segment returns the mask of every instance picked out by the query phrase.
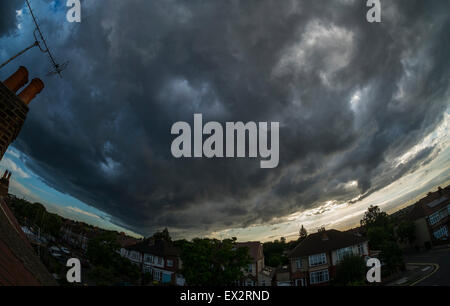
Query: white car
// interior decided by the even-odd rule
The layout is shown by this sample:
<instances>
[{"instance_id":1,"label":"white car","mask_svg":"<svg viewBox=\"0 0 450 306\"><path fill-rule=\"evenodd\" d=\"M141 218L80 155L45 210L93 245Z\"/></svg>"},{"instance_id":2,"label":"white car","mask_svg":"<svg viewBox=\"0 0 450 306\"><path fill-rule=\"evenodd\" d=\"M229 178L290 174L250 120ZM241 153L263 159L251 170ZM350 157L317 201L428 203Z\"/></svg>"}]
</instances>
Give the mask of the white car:
<instances>
[{"instance_id":1,"label":"white car","mask_svg":"<svg viewBox=\"0 0 450 306\"><path fill-rule=\"evenodd\" d=\"M58 247L54 246L53 246L49 248L49 252L53 257L58 258L62 256L63 255L59 252L61 251Z\"/></svg>"},{"instance_id":2,"label":"white car","mask_svg":"<svg viewBox=\"0 0 450 306\"><path fill-rule=\"evenodd\" d=\"M69 249L65 247L62 247L60 248L62 252L68 255L70 255L70 253L71 253Z\"/></svg>"}]
</instances>

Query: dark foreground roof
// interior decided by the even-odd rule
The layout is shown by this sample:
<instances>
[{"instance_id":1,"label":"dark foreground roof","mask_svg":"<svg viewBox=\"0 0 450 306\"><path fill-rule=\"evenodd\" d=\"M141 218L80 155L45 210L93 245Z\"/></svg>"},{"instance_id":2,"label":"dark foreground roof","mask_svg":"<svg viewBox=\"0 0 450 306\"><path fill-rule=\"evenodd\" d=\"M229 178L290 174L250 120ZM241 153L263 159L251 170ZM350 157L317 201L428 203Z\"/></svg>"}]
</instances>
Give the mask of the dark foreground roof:
<instances>
[{"instance_id":1,"label":"dark foreground roof","mask_svg":"<svg viewBox=\"0 0 450 306\"><path fill-rule=\"evenodd\" d=\"M154 255L163 257L164 256L180 256L180 250L170 242L162 239L157 239L157 240L149 238L150 239L145 239L141 242L125 247L125 249L132 251L136 251L142 253Z\"/></svg>"},{"instance_id":2,"label":"dark foreground roof","mask_svg":"<svg viewBox=\"0 0 450 306\"><path fill-rule=\"evenodd\" d=\"M52 285L57 285L56 281L52 277L35 253L11 211L2 198L0 198L0 285L25 286Z\"/></svg>"},{"instance_id":3,"label":"dark foreground roof","mask_svg":"<svg viewBox=\"0 0 450 306\"><path fill-rule=\"evenodd\" d=\"M353 234L351 233L341 232L337 230L327 230L327 231L315 233L308 236L294 248L288 256L288 257L293 258L317 254L343 248L357 244L367 241L367 239Z\"/></svg>"}]
</instances>

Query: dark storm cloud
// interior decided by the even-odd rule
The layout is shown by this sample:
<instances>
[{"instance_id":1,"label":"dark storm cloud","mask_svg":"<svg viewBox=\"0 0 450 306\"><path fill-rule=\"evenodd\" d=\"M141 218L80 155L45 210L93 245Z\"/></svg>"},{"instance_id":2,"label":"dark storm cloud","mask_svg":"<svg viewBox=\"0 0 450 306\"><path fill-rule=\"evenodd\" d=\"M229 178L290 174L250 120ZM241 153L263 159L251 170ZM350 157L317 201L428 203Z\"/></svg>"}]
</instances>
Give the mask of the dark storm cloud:
<instances>
[{"instance_id":1,"label":"dark storm cloud","mask_svg":"<svg viewBox=\"0 0 450 306\"><path fill-rule=\"evenodd\" d=\"M7 35L16 29L17 25L16 15L17 15L16 11L19 10L24 2L23 0L9 0L5 1L0 1L0 36Z\"/></svg>"},{"instance_id":2,"label":"dark storm cloud","mask_svg":"<svg viewBox=\"0 0 450 306\"><path fill-rule=\"evenodd\" d=\"M240 227L271 220L330 200L347 201L380 189L416 168L434 153L432 149L425 150L408 162L396 166L395 160L414 146L439 124L448 105L449 64L450 44L448 38L450 5L448 1L383 1L383 23L371 25L365 21L365 1L142 1L86 2L82 24L62 28L65 11L42 21L56 54L62 59L70 59L71 65L62 79L45 79L47 88L33 106L16 146L29 157L28 166L52 186L110 214L115 222L145 235L164 225L188 233L201 233L228 227ZM194 113L202 113L205 121L280 121L280 166L272 170L260 169L257 160L175 160L170 154L170 126L178 120L192 122ZM36 71L47 72L48 64L36 62L29 65Z\"/></svg>"}]
</instances>

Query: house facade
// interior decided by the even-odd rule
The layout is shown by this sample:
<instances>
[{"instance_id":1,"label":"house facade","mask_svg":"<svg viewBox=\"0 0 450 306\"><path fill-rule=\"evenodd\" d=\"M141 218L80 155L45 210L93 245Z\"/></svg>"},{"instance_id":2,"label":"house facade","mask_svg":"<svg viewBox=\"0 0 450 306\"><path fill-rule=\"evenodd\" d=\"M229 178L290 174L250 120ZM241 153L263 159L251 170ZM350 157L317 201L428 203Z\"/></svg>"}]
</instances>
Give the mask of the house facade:
<instances>
[{"instance_id":1,"label":"house facade","mask_svg":"<svg viewBox=\"0 0 450 306\"><path fill-rule=\"evenodd\" d=\"M273 272L270 268L266 267L265 266L263 247L262 242L244 242L236 244L238 248L245 247L249 249L249 254L252 259L251 263L248 266L244 273L245 276L243 280L241 280L240 285L247 286L271 286L272 282Z\"/></svg>"},{"instance_id":2,"label":"house facade","mask_svg":"<svg viewBox=\"0 0 450 306\"><path fill-rule=\"evenodd\" d=\"M290 281L293 286L315 286L326 285L335 277L336 271L336 266L348 255L356 255L364 257L369 256L369 249L367 239L360 236L335 230L323 230L308 236L294 248L288 256L289 262Z\"/></svg>"},{"instance_id":3,"label":"house facade","mask_svg":"<svg viewBox=\"0 0 450 306\"><path fill-rule=\"evenodd\" d=\"M415 225L415 241L413 242L413 246L421 247L435 245L443 243L448 243L450 232L450 185L445 188L441 188L439 187L437 191L428 193L428 195L409 207L405 208L406 212L400 211L398 214L400 219L413 222Z\"/></svg>"},{"instance_id":4,"label":"house facade","mask_svg":"<svg viewBox=\"0 0 450 306\"><path fill-rule=\"evenodd\" d=\"M87 252L88 244L89 240L99 234L100 230L97 228L87 228L82 224L78 222L66 219L63 224L61 228L61 239L72 247L80 249L84 252Z\"/></svg>"},{"instance_id":5,"label":"house facade","mask_svg":"<svg viewBox=\"0 0 450 306\"><path fill-rule=\"evenodd\" d=\"M128 258L133 263L139 266L143 273L150 273L152 276L154 281L164 284L180 285L181 286L185 285L185 281L183 277L180 273L182 266L179 249L170 242L163 239L157 239L149 238L137 243L121 248L120 252L122 256Z\"/></svg>"}]
</instances>

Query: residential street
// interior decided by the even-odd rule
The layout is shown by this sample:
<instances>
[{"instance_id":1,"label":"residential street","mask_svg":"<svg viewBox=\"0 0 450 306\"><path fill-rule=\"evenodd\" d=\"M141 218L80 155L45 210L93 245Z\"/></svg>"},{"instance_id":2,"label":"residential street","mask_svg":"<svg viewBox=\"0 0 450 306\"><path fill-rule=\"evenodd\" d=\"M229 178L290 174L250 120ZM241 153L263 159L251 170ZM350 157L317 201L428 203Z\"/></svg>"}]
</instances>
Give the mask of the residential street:
<instances>
[{"instance_id":1,"label":"residential street","mask_svg":"<svg viewBox=\"0 0 450 306\"><path fill-rule=\"evenodd\" d=\"M444 249L436 249L428 251L423 253L406 256L405 261L408 263L433 263L439 265L439 269L434 273L430 276L423 280L417 283L415 286L450 286L450 248L446 248Z\"/></svg>"}]
</instances>

